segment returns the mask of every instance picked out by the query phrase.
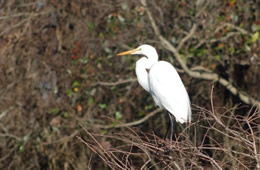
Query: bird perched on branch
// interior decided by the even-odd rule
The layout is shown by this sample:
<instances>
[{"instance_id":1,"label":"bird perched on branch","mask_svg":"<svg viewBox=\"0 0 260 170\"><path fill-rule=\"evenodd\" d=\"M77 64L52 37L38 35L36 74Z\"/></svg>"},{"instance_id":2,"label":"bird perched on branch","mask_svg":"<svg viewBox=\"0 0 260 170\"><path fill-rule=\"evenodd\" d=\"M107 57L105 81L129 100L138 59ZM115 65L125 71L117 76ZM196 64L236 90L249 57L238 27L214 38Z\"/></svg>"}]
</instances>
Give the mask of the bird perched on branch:
<instances>
[{"instance_id":1,"label":"bird perched on branch","mask_svg":"<svg viewBox=\"0 0 260 170\"><path fill-rule=\"evenodd\" d=\"M151 94L156 104L167 111L169 115L171 124L171 132L170 141L172 141L173 125L172 115L175 117L176 121L182 123L191 121L191 110L189 97L180 77L176 70L169 62L163 61L158 61L158 55L154 47L144 44L135 49L119 53L118 56L129 55L135 55L135 54L144 56L136 62L136 67L135 69L137 77L139 83L145 90Z\"/></svg>"}]
</instances>

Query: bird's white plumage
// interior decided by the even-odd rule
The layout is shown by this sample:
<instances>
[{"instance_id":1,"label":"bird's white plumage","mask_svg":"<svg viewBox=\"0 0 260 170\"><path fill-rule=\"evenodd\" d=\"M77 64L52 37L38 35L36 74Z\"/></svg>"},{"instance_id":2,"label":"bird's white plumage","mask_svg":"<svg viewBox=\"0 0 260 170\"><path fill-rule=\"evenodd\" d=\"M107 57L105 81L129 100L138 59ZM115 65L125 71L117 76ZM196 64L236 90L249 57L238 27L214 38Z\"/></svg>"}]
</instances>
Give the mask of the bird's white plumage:
<instances>
[{"instance_id":1,"label":"bird's white plumage","mask_svg":"<svg viewBox=\"0 0 260 170\"><path fill-rule=\"evenodd\" d=\"M167 110L173 115L175 116L176 120L181 123L187 122L191 121L191 113L190 102L189 97L185 88L179 75L173 66L169 63L165 61L158 61L158 55L156 51L152 46L148 45L142 45L135 49L125 52L121 53L117 55L140 54L146 56L139 59L136 63L136 73L139 84L147 91L151 94L156 104L163 108Z\"/></svg>"},{"instance_id":2,"label":"bird's white plumage","mask_svg":"<svg viewBox=\"0 0 260 170\"><path fill-rule=\"evenodd\" d=\"M176 120L177 121L181 123L185 122L190 121L191 112L189 98L185 88L177 72L173 66L169 63L164 61L159 61L154 64L150 69L148 79L150 87L150 92L152 95L157 105L167 110L175 116Z\"/></svg>"}]
</instances>

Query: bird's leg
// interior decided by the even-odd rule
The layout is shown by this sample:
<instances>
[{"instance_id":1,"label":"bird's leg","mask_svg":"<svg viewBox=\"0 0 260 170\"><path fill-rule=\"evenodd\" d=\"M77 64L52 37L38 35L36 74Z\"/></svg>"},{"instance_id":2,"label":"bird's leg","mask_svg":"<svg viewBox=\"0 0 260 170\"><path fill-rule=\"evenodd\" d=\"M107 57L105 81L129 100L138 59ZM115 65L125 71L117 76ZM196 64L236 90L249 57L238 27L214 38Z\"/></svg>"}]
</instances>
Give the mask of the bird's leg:
<instances>
[{"instance_id":1,"label":"bird's leg","mask_svg":"<svg viewBox=\"0 0 260 170\"><path fill-rule=\"evenodd\" d=\"M168 112L169 118L171 119L169 119L171 124L171 128L170 137L170 151L172 148L172 143L173 129L173 120L172 116L170 112Z\"/></svg>"},{"instance_id":2,"label":"bird's leg","mask_svg":"<svg viewBox=\"0 0 260 170\"><path fill-rule=\"evenodd\" d=\"M165 140L169 131L170 125L171 121L170 123L171 120L169 119L166 132L163 138L163 140ZM166 144L162 143L161 142L160 147L164 147L165 145ZM167 112L168 114L168 111Z\"/></svg>"},{"instance_id":3,"label":"bird's leg","mask_svg":"<svg viewBox=\"0 0 260 170\"><path fill-rule=\"evenodd\" d=\"M169 117L169 121L167 130L166 134L164 138L164 140L167 135L169 128L170 125L171 127L171 129L170 132L171 130L170 135L170 147L165 150L165 153L169 153L171 151L172 147L172 143L173 129L173 120L172 116L170 112L168 112Z\"/></svg>"},{"instance_id":4,"label":"bird's leg","mask_svg":"<svg viewBox=\"0 0 260 170\"><path fill-rule=\"evenodd\" d=\"M169 118L167 129L165 134L163 138L165 140L167 136L170 126L171 122L171 120ZM167 113L168 113L168 112L167 111Z\"/></svg>"},{"instance_id":5,"label":"bird's leg","mask_svg":"<svg viewBox=\"0 0 260 170\"><path fill-rule=\"evenodd\" d=\"M163 140L165 140L168 134L171 123L171 119L169 119L166 132L163 138ZM165 145L166 144L162 143L158 145L161 147L164 147ZM169 113L168 110L167 113ZM166 152L168 152L167 150Z\"/></svg>"}]
</instances>

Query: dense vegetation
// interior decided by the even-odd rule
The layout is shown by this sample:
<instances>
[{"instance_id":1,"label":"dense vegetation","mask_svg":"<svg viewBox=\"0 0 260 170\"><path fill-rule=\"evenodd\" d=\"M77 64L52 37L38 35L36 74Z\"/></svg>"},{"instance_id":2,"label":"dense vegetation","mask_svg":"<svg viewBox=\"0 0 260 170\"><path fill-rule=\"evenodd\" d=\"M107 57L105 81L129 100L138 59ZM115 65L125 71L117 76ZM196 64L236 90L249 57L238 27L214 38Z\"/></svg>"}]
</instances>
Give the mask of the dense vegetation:
<instances>
[{"instance_id":1,"label":"dense vegetation","mask_svg":"<svg viewBox=\"0 0 260 170\"><path fill-rule=\"evenodd\" d=\"M63 0L38 1L22 0L0 1L0 169L169 169L260 169L260 111L260 80L260 41L259 37L260 27L260 2L255 0L221 0L217 1L201 0L192 1L186 0L146 0L114 0L110 1L98 0L75 1ZM175 124L174 145L172 151L166 152L169 145L168 139L162 139L167 127L168 115L156 107L151 97L137 83L134 69L138 56L117 57L116 53L136 47L145 43L156 47L161 60L169 61L176 67L189 93L193 109L192 123L183 125Z\"/></svg>"}]
</instances>

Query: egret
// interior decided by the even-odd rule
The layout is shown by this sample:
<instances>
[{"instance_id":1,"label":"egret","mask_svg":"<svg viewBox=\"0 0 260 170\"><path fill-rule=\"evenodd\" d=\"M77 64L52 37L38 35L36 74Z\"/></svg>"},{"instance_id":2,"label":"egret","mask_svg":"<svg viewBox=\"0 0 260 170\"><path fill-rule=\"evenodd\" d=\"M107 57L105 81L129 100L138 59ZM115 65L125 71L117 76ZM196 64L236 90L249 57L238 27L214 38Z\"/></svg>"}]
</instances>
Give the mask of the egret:
<instances>
[{"instance_id":1,"label":"egret","mask_svg":"<svg viewBox=\"0 0 260 170\"><path fill-rule=\"evenodd\" d=\"M177 122L183 123L191 121L191 116L192 112L191 111L190 102L188 94L180 77L176 70L169 62L163 61L158 61L158 55L155 48L146 44L144 44L135 49L119 53L118 56L129 55L143 55L143 57L137 61L135 69L137 77L139 83L145 90L151 94L156 104L163 109L167 110L170 120L171 124L171 131L170 142L172 143L173 124L172 115L174 116Z\"/></svg>"}]
</instances>

